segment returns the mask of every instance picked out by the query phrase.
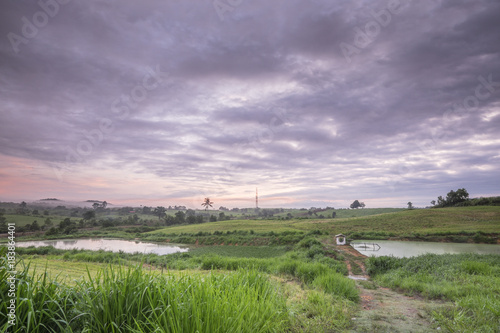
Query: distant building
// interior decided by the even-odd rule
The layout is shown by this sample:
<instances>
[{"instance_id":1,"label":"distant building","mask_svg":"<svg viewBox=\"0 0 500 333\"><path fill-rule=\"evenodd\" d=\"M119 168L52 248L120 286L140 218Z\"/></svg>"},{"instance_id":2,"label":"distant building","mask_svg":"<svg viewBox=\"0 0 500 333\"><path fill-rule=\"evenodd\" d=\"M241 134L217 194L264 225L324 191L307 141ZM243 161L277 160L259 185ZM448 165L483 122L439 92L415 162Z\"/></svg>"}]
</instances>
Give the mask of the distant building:
<instances>
[{"instance_id":1,"label":"distant building","mask_svg":"<svg viewBox=\"0 0 500 333\"><path fill-rule=\"evenodd\" d=\"M342 234L337 234L335 237L336 240L336 244L339 245L346 245L346 236Z\"/></svg>"}]
</instances>

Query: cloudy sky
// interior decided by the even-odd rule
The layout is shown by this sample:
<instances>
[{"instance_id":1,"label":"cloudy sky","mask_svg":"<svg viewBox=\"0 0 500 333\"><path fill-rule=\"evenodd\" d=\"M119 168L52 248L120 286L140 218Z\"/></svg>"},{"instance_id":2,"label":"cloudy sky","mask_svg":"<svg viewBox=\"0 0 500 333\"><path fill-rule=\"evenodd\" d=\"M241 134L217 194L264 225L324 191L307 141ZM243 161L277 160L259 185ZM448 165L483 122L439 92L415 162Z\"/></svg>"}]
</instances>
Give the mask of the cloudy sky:
<instances>
[{"instance_id":1,"label":"cloudy sky","mask_svg":"<svg viewBox=\"0 0 500 333\"><path fill-rule=\"evenodd\" d=\"M424 0L420 1L234 0L85 0L5 1L0 4L0 201L35 200L50 197L68 200L106 200L114 204L183 205L198 208L206 195L218 206L252 207L258 186L260 207L347 207L355 198L365 202L367 207L405 207L408 200L421 207L451 190L465 187L472 197L500 195L500 1Z\"/></svg>"}]
</instances>

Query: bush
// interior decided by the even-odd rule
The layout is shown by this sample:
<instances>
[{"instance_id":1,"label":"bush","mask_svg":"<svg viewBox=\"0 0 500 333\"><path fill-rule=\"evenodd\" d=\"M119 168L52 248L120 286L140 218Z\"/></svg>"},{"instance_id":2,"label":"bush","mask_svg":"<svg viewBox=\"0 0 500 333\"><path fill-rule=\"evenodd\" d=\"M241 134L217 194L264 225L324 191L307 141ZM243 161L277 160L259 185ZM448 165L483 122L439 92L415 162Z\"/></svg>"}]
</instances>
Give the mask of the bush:
<instances>
[{"instance_id":1,"label":"bush","mask_svg":"<svg viewBox=\"0 0 500 333\"><path fill-rule=\"evenodd\" d=\"M307 237L303 239L296 245L300 248L310 248L315 245L322 246L321 242L320 242L316 239L312 237Z\"/></svg>"},{"instance_id":2,"label":"bush","mask_svg":"<svg viewBox=\"0 0 500 333\"><path fill-rule=\"evenodd\" d=\"M324 292L345 298L355 302L359 301L359 295L354 281L345 277L340 274L336 273L330 273L321 275L314 279L312 285L317 288L324 291Z\"/></svg>"}]
</instances>

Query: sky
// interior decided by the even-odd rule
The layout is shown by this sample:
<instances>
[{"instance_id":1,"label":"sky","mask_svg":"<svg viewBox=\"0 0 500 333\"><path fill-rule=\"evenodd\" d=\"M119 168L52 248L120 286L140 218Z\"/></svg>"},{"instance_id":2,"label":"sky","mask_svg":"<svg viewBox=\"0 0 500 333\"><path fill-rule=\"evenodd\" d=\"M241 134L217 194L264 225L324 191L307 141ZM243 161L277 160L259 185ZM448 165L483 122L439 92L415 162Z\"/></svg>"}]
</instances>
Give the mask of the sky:
<instances>
[{"instance_id":1,"label":"sky","mask_svg":"<svg viewBox=\"0 0 500 333\"><path fill-rule=\"evenodd\" d=\"M259 191L259 207L347 207L356 199L371 207L405 207L410 200L416 207L427 207L434 198L462 187L473 197L500 195L500 1L421 0L358 1L296 0L88 0L1 1L0 5L0 201L26 201L53 198L64 200L104 200L115 205L183 205L198 209L206 196L218 207L254 207L256 187Z\"/></svg>"}]
</instances>

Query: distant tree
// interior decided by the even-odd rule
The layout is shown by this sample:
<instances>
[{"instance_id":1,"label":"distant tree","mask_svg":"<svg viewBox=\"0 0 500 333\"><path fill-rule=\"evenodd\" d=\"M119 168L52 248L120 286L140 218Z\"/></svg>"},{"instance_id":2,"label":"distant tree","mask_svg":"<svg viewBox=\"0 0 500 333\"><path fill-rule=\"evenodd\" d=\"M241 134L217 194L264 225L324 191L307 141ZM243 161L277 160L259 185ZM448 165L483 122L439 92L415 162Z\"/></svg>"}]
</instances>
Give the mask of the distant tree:
<instances>
[{"instance_id":1,"label":"distant tree","mask_svg":"<svg viewBox=\"0 0 500 333\"><path fill-rule=\"evenodd\" d=\"M436 201L434 200L432 200L431 203L434 207L436 205Z\"/></svg>"},{"instance_id":2,"label":"distant tree","mask_svg":"<svg viewBox=\"0 0 500 333\"><path fill-rule=\"evenodd\" d=\"M95 218L96 214L95 215L95 211L88 210L84 212L82 216L84 220L90 220L94 218Z\"/></svg>"},{"instance_id":3,"label":"distant tree","mask_svg":"<svg viewBox=\"0 0 500 333\"><path fill-rule=\"evenodd\" d=\"M185 223L185 213L183 211L179 211L175 213L175 218L176 222L180 224Z\"/></svg>"},{"instance_id":4,"label":"distant tree","mask_svg":"<svg viewBox=\"0 0 500 333\"><path fill-rule=\"evenodd\" d=\"M32 215L39 215L39 213L38 209L34 209L32 212Z\"/></svg>"},{"instance_id":5,"label":"distant tree","mask_svg":"<svg viewBox=\"0 0 500 333\"><path fill-rule=\"evenodd\" d=\"M364 202L360 202L360 206L361 208L365 208L365 206L366 206Z\"/></svg>"},{"instance_id":6,"label":"distant tree","mask_svg":"<svg viewBox=\"0 0 500 333\"><path fill-rule=\"evenodd\" d=\"M332 218L335 218L336 216L336 212L332 212Z\"/></svg>"},{"instance_id":7,"label":"distant tree","mask_svg":"<svg viewBox=\"0 0 500 333\"><path fill-rule=\"evenodd\" d=\"M50 229L46 231L45 235L48 236L52 235L56 235L60 232L59 231L57 228L54 227L50 228Z\"/></svg>"},{"instance_id":8,"label":"distant tree","mask_svg":"<svg viewBox=\"0 0 500 333\"><path fill-rule=\"evenodd\" d=\"M211 215L209 221L212 222L216 222L217 221L217 217L215 215Z\"/></svg>"},{"instance_id":9,"label":"distant tree","mask_svg":"<svg viewBox=\"0 0 500 333\"><path fill-rule=\"evenodd\" d=\"M0 217L0 233L7 233L8 231L8 227L5 217L1 216Z\"/></svg>"},{"instance_id":10,"label":"distant tree","mask_svg":"<svg viewBox=\"0 0 500 333\"><path fill-rule=\"evenodd\" d=\"M411 210L414 208L412 202L408 202L407 205L408 205L408 209Z\"/></svg>"},{"instance_id":11,"label":"distant tree","mask_svg":"<svg viewBox=\"0 0 500 333\"><path fill-rule=\"evenodd\" d=\"M28 212L27 205L25 201L22 201L19 205L19 206L18 210L17 210L19 214L26 214Z\"/></svg>"},{"instance_id":12,"label":"distant tree","mask_svg":"<svg viewBox=\"0 0 500 333\"><path fill-rule=\"evenodd\" d=\"M350 206L351 209L356 209L360 207L361 207L361 205L359 201L357 200L355 200Z\"/></svg>"},{"instance_id":13,"label":"distant tree","mask_svg":"<svg viewBox=\"0 0 500 333\"><path fill-rule=\"evenodd\" d=\"M461 188L456 191L451 190L447 195L446 199L446 203L449 205L453 206L457 204L465 201L469 199L469 195L465 188Z\"/></svg>"},{"instance_id":14,"label":"distant tree","mask_svg":"<svg viewBox=\"0 0 500 333\"><path fill-rule=\"evenodd\" d=\"M227 218L224 212L220 212L219 215L219 216L218 220L221 221L227 220Z\"/></svg>"},{"instance_id":15,"label":"distant tree","mask_svg":"<svg viewBox=\"0 0 500 333\"><path fill-rule=\"evenodd\" d=\"M197 215L196 218L196 223L203 223L204 221L203 215Z\"/></svg>"},{"instance_id":16,"label":"distant tree","mask_svg":"<svg viewBox=\"0 0 500 333\"><path fill-rule=\"evenodd\" d=\"M94 202L92 206L94 210L97 210L100 206L100 204L96 202Z\"/></svg>"},{"instance_id":17,"label":"distant tree","mask_svg":"<svg viewBox=\"0 0 500 333\"><path fill-rule=\"evenodd\" d=\"M48 214L49 216L49 211L48 210L44 210L43 214L47 216Z\"/></svg>"},{"instance_id":18,"label":"distant tree","mask_svg":"<svg viewBox=\"0 0 500 333\"><path fill-rule=\"evenodd\" d=\"M107 219L102 222L102 227L104 228L113 227L114 225L114 223L112 219Z\"/></svg>"},{"instance_id":19,"label":"distant tree","mask_svg":"<svg viewBox=\"0 0 500 333\"><path fill-rule=\"evenodd\" d=\"M142 208L142 213L145 214L149 214L147 215L151 214L151 207L145 206Z\"/></svg>"},{"instance_id":20,"label":"distant tree","mask_svg":"<svg viewBox=\"0 0 500 333\"><path fill-rule=\"evenodd\" d=\"M64 220L59 223L59 229L63 230L69 227L69 225L70 227L72 223L70 219L71 218L65 218Z\"/></svg>"},{"instance_id":21,"label":"distant tree","mask_svg":"<svg viewBox=\"0 0 500 333\"><path fill-rule=\"evenodd\" d=\"M188 215L186 219L186 222L189 224L195 224L197 220L196 221L196 216L194 215Z\"/></svg>"},{"instance_id":22,"label":"distant tree","mask_svg":"<svg viewBox=\"0 0 500 333\"><path fill-rule=\"evenodd\" d=\"M196 214L195 210L191 209L189 209L185 212L186 214L186 216L195 216Z\"/></svg>"},{"instance_id":23,"label":"distant tree","mask_svg":"<svg viewBox=\"0 0 500 333\"><path fill-rule=\"evenodd\" d=\"M213 207L212 204L213 206L213 202L210 201L210 198L206 197L208 198L205 198L203 203L200 205L205 206L205 210L207 210L209 206L212 207Z\"/></svg>"},{"instance_id":24,"label":"distant tree","mask_svg":"<svg viewBox=\"0 0 500 333\"><path fill-rule=\"evenodd\" d=\"M107 201L103 201L101 205L102 208L105 209L106 209L107 205L108 205Z\"/></svg>"},{"instance_id":25,"label":"distant tree","mask_svg":"<svg viewBox=\"0 0 500 333\"><path fill-rule=\"evenodd\" d=\"M52 227L53 223L51 219L48 217L47 217L44 222L44 224L47 228Z\"/></svg>"},{"instance_id":26,"label":"distant tree","mask_svg":"<svg viewBox=\"0 0 500 333\"><path fill-rule=\"evenodd\" d=\"M450 207L460 205L460 204L469 200L469 195L466 189L465 188L461 188L456 191L450 190L452 191L448 192L446 198L441 197L443 196L438 196L437 201L437 205L434 206L439 207Z\"/></svg>"},{"instance_id":27,"label":"distant tree","mask_svg":"<svg viewBox=\"0 0 500 333\"><path fill-rule=\"evenodd\" d=\"M165 225L170 226L170 225L174 225L177 221L176 220L173 216L169 215L166 215L165 218Z\"/></svg>"},{"instance_id":28,"label":"distant tree","mask_svg":"<svg viewBox=\"0 0 500 333\"><path fill-rule=\"evenodd\" d=\"M161 206L157 206L154 210L153 213L156 217L157 215L159 220L160 219L165 216L166 212L166 211L165 207Z\"/></svg>"}]
</instances>

